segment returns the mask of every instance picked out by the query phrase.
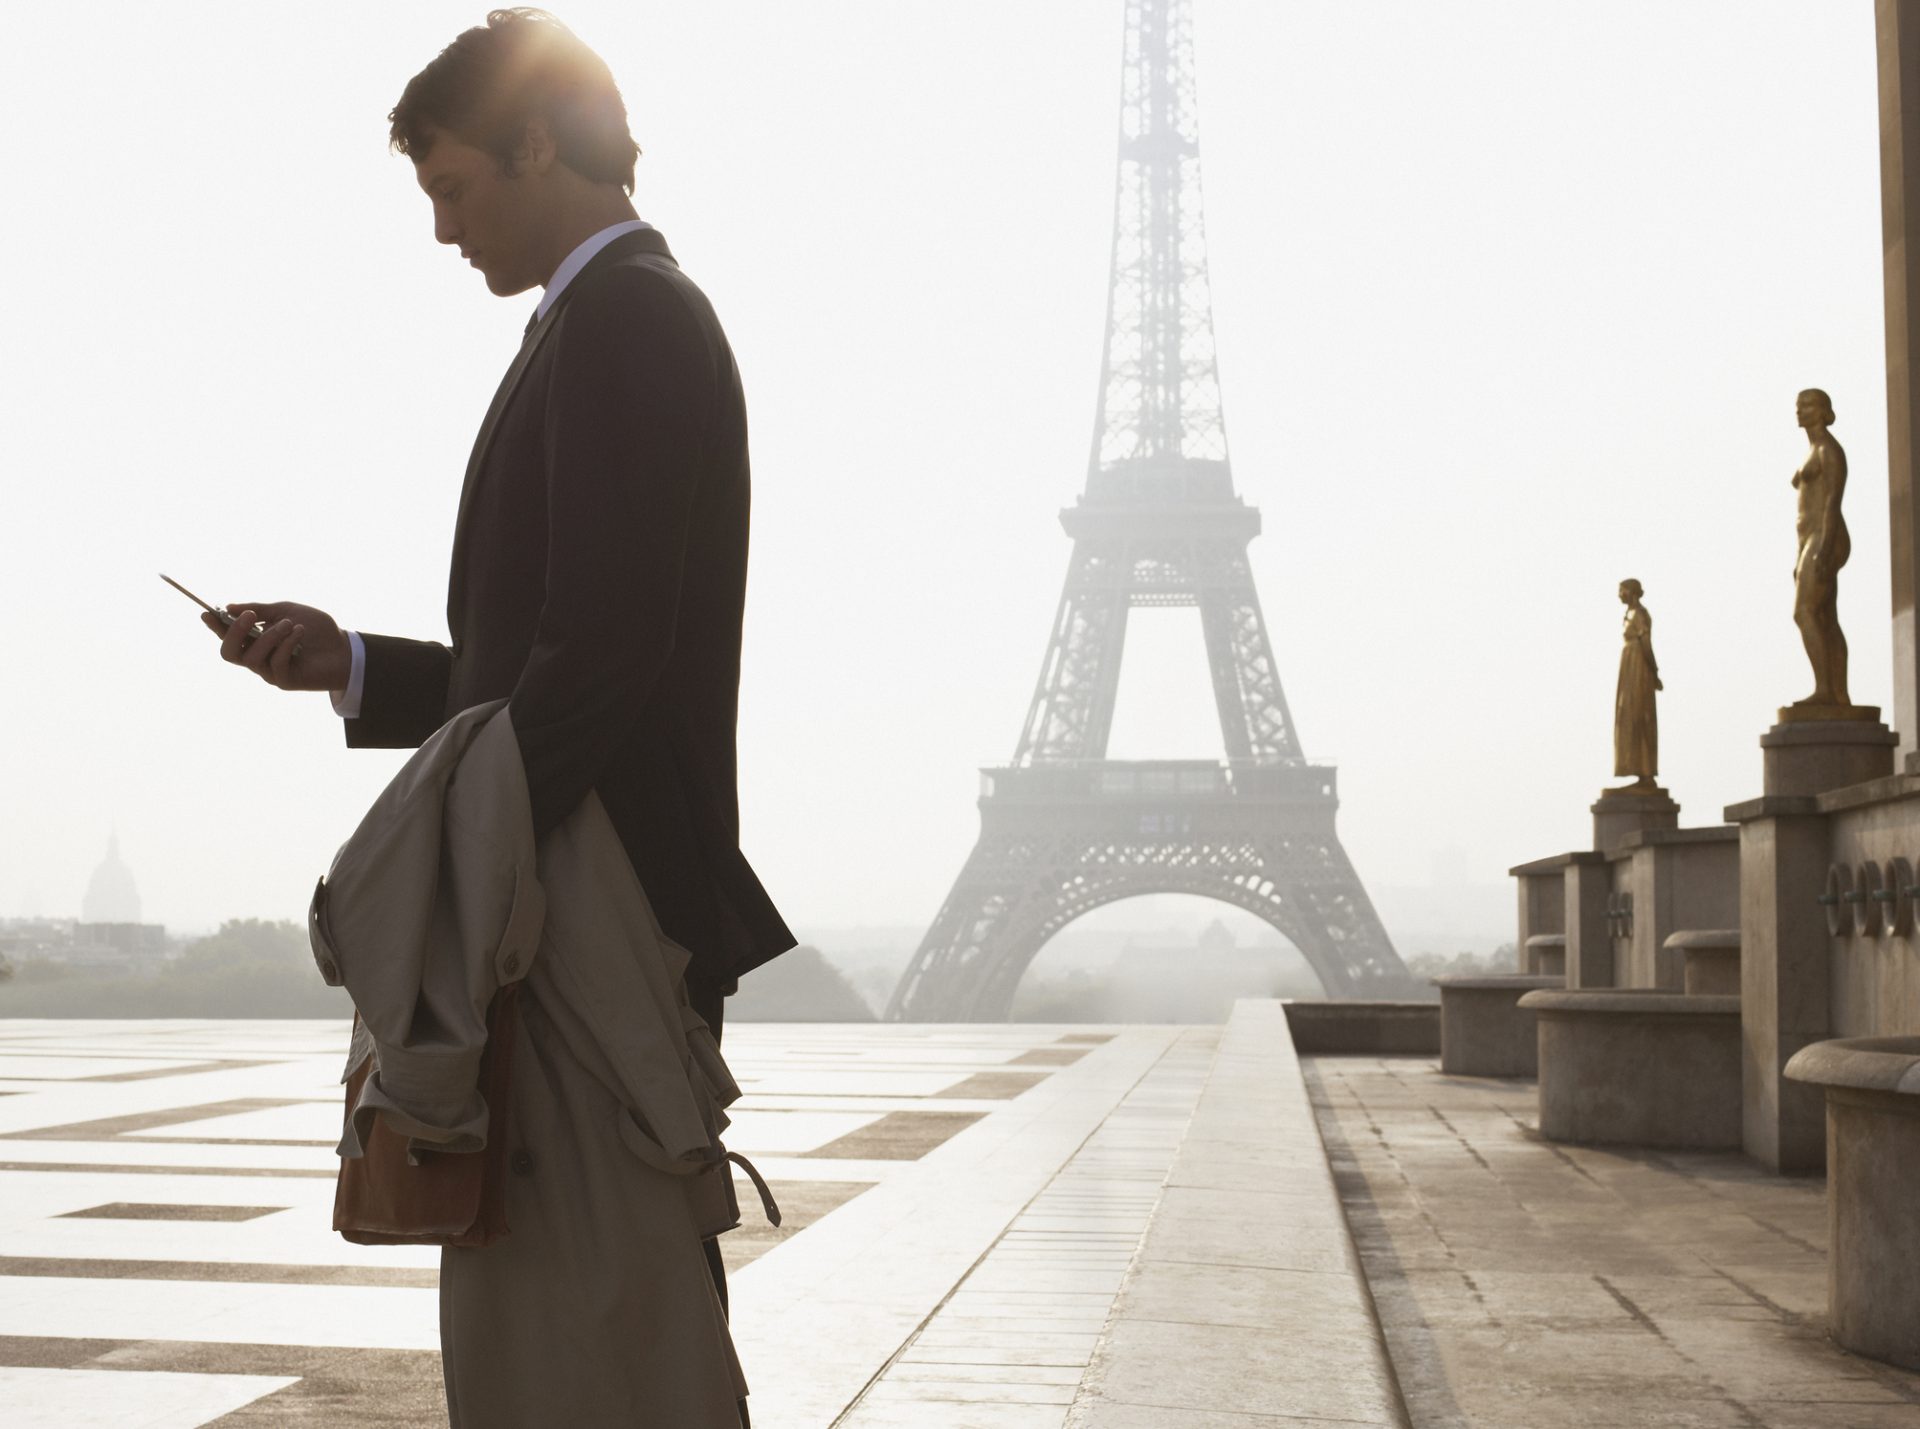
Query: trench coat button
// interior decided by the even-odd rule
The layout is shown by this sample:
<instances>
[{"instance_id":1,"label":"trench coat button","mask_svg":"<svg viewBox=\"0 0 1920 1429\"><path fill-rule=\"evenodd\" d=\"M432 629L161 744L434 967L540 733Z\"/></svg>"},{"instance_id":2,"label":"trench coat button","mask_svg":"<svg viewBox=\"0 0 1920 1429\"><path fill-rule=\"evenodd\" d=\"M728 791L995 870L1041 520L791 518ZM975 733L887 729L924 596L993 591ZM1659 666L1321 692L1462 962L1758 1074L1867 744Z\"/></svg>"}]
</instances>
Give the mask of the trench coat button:
<instances>
[{"instance_id":1,"label":"trench coat button","mask_svg":"<svg viewBox=\"0 0 1920 1429\"><path fill-rule=\"evenodd\" d=\"M318 969L326 981L332 982L338 978L338 970L333 961L329 959L323 958L318 961Z\"/></svg>"},{"instance_id":2,"label":"trench coat button","mask_svg":"<svg viewBox=\"0 0 1920 1429\"><path fill-rule=\"evenodd\" d=\"M513 1151L510 1159L511 1168L516 1174L525 1175L531 1174L533 1159L530 1153L524 1149Z\"/></svg>"},{"instance_id":3,"label":"trench coat button","mask_svg":"<svg viewBox=\"0 0 1920 1429\"><path fill-rule=\"evenodd\" d=\"M516 976L520 966L520 960L517 954L510 954L506 959L503 965L503 973L510 978Z\"/></svg>"}]
</instances>

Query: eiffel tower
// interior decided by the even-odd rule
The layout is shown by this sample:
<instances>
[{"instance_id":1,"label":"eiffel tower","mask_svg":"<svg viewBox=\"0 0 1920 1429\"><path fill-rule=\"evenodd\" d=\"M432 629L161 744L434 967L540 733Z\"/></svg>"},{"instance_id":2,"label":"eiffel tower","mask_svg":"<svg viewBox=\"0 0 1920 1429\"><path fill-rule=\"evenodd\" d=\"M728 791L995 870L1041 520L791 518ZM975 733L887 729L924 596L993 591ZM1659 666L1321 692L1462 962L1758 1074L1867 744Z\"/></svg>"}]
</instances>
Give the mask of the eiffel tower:
<instances>
[{"instance_id":1,"label":"eiffel tower","mask_svg":"<svg viewBox=\"0 0 1920 1429\"><path fill-rule=\"evenodd\" d=\"M1335 833L1335 770L1306 760L1282 690L1248 560L1260 515L1234 492L1216 362L1202 213L1190 0L1127 0L1117 188L1105 350L1086 491L1060 517L1074 551L1030 710L1011 764L982 770L981 836L888 1004L890 1021L1003 1020L1025 969L1046 940L1082 914L1114 900L1147 893L1199 894L1240 906L1265 919L1304 955L1331 997L1400 997L1412 984ZM1226 755L1225 761L1119 761L1106 758L1128 615L1133 607L1198 607Z\"/></svg>"}]
</instances>

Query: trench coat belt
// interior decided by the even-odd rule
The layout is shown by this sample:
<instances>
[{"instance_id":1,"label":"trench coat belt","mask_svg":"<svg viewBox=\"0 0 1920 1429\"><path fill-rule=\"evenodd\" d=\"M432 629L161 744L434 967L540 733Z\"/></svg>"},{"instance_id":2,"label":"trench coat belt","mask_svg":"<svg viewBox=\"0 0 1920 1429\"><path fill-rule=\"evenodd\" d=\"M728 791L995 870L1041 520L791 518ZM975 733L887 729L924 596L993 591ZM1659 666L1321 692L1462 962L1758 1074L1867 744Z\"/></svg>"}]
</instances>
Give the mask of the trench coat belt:
<instances>
[{"instance_id":1,"label":"trench coat belt","mask_svg":"<svg viewBox=\"0 0 1920 1429\"><path fill-rule=\"evenodd\" d=\"M619 1128L622 1141L646 1164L666 1174L677 1176L689 1176L712 1170L719 1172L729 1161L743 1168L754 1185L769 1223L777 1228L781 1223L781 1213L768 1185L755 1166L741 1153L725 1151L717 1157L695 1159L671 1158L654 1138L630 1114L620 1119Z\"/></svg>"}]
</instances>

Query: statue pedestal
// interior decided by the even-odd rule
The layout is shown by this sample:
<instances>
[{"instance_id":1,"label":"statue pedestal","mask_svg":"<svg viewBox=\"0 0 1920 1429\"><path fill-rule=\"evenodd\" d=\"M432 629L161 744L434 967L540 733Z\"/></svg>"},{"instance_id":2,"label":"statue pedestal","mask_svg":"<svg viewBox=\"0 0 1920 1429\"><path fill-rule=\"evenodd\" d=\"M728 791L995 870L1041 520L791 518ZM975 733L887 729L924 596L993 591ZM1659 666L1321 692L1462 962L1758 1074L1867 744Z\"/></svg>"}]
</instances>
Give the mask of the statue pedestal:
<instances>
[{"instance_id":1,"label":"statue pedestal","mask_svg":"<svg viewBox=\"0 0 1920 1429\"><path fill-rule=\"evenodd\" d=\"M1893 751L1898 737L1880 721L1878 707L1850 706L1829 716L1812 713L1825 707L1795 706L1780 710L1781 721L1762 736L1765 796L1809 796L1887 776L1893 772Z\"/></svg>"},{"instance_id":2,"label":"statue pedestal","mask_svg":"<svg viewBox=\"0 0 1920 1429\"><path fill-rule=\"evenodd\" d=\"M1818 1171L1826 1157L1825 1108L1818 1088L1783 1078L1784 1065L1802 1048L1829 1037L1833 942L1819 895L1825 890L1833 852L1828 816L1821 812L1815 796L1891 776L1897 739L1870 707L1855 707L1844 717L1816 718L1805 705L1781 711L1784 720L1761 737L1765 796L1727 808L1726 819L1740 826L1741 894L1741 1004L1744 1066L1743 1113L1745 1151L1764 1166L1781 1171Z\"/></svg>"},{"instance_id":3,"label":"statue pedestal","mask_svg":"<svg viewBox=\"0 0 1920 1429\"><path fill-rule=\"evenodd\" d=\"M1604 853L1609 851L1626 835L1640 831L1677 829L1679 825L1679 806L1662 787L1652 786L1645 788L1628 787L1605 790L1590 810L1593 817L1595 850Z\"/></svg>"}]
</instances>

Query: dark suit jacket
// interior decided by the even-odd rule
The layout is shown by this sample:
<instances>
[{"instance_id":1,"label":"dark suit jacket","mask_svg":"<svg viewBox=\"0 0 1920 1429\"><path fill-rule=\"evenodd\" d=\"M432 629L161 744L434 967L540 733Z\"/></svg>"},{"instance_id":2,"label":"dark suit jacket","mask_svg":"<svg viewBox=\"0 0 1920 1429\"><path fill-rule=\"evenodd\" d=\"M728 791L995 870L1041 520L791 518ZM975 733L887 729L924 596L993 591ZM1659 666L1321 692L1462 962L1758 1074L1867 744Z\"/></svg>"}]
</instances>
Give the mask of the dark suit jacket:
<instances>
[{"instance_id":1,"label":"dark suit jacket","mask_svg":"<svg viewBox=\"0 0 1920 1429\"><path fill-rule=\"evenodd\" d=\"M727 340L705 295L681 273L658 232L646 229L615 239L581 270L527 336L486 417L468 467L453 546L448 606L451 646L368 634L361 717L345 722L351 747L415 747L452 715L481 702L506 697L525 763L537 836L560 823L591 789L598 791L666 933L691 952L690 981L721 985L792 946L795 941L739 849L735 733L749 522L749 465L743 390Z\"/></svg>"}]
</instances>

